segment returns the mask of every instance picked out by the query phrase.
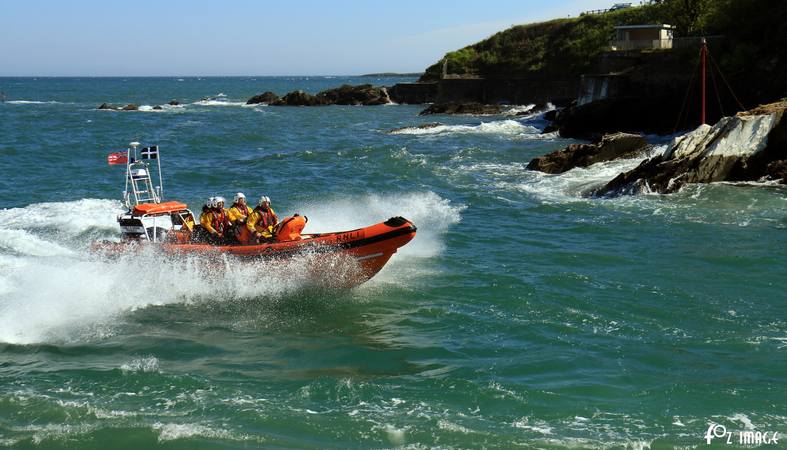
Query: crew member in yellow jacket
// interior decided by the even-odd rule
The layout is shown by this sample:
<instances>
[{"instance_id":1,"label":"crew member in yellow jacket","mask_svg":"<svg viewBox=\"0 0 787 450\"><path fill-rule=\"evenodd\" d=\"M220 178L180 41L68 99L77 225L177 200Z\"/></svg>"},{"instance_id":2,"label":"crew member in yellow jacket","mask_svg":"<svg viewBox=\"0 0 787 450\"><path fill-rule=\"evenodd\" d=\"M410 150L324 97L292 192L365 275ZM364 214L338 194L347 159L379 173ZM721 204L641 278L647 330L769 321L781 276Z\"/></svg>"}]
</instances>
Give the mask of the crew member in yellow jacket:
<instances>
[{"instance_id":1,"label":"crew member in yellow jacket","mask_svg":"<svg viewBox=\"0 0 787 450\"><path fill-rule=\"evenodd\" d=\"M250 234L246 225L248 217L252 214L253 210L247 205L245 194L238 192L234 197L234 203L229 209L227 214L233 234L240 244L247 244L250 239Z\"/></svg>"},{"instance_id":2,"label":"crew member in yellow jacket","mask_svg":"<svg viewBox=\"0 0 787 450\"><path fill-rule=\"evenodd\" d=\"M249 216L246 225L253 237L259 242L264 242L273 238L273 228L278 222L278 218L270 205L270 199L266 196L262 196L257 207L256 206Z\"/></svg>"},{"instance_id":3,"label":"crew member in yellow jacket","mask_svg":"<svg viewBox=\"0 0 787 450\"><path fill-rule=\"evenodd\" d=\"M223 205L223 198L219 197L211 197L206 204L200 217L200 223L206 234L200 238L214 244L220 244L225 242L225 232L229 224Z\"/></svg>"},{"instance_id":4,"label":"crew member in yellow jacket","mask_svg":"<svg viewBox=\"0 0 787 450\"><path fill-rule=\"evenodd\" d=\"M247 204L245 195L239 192L235 196L233 205L229 208L228 213L229 220L233 224L239 224L237 223L245 224L249 216L254 211Z\"/></svg>"}]
</instances>

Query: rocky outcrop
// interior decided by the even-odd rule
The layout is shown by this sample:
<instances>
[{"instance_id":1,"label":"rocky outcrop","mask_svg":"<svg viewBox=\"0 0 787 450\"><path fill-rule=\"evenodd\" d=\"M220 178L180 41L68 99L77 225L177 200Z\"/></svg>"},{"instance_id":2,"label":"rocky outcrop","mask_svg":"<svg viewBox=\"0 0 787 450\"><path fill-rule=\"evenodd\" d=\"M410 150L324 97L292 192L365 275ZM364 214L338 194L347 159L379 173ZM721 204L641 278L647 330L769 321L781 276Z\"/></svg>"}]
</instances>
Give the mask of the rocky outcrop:
<instances>
[{"instance_id":1,"label":"rocky outcrop","mask_svg":"<svg viewBox=\"0 0 787 450\"><path fill-rule=\"evenodd\" d=\"M420 113L419 115L441 114L459 114L482 115L499 114L503 111L500 105L492 104L492 105L477 103L436 103L431 105Z\"/></svg>"},{"instance_id":2,"label":"rocky outcrop","mask_svg":"<svg viewBox=\"0 0 787 450\"><path fill-rule=\"evenodd\" d=\"M770 162L766 168L766 176L771 179L778 180L782 184L787 184L787 159L783 159L785 160L781 160Z\"/></svg>"},{"instance_id":3,"label":"rocky outcrop","mask_svg":"<svg viewBox=\"0 0 787 450\"><path fill-rule=\"evenodd\" d=\"M627 157L631 157L644 152L650 147L641 135L621 133L616 133L604 136L599 142L590 144L571 144L564 149L535 158L528 164L527 169L554 174L565 172L576 167L585 167L600 162Z\"/></svg>"},{"instance_id":4,"label":"rocky outcrop","mask_svg":"<svg viewBox=\"0 0 787 450\"><path fill-rule=\"evenodd\" d=\"M656 99L646 98L623 98L598 100L587 104L570 106L557 111L554 121L562 137L594 140L605 133L620 131L668 134L674 132L676 111L680 111L681 107L677 95L660 97Z\"/></svg>"},{"instance_id":5,"label":"rocky outcrop","mask_svg":"<svg viewBox=\"0 0 787 450\"><path fill-rule=\"evenodd\" d=\"M278 95L270 91L267 91L263 93L252 97L247 100L246 104L271 104L275 102L279 99Z\"/></svg>"},{"instance_id":6,"label":"rocky outcrop","mask_svg":"<svg viewBox=\"0 0 787 450\"><path fill-rule=\"evenodd\" d=\"M179 106L180 104L181 103L177 100L173 99L168 102L168 105L173 106Z\"/></svg>"},{"instance_id":7,"label":"rocky outcrop","mask_svg":"<svg viewBox=\"0 0 787 450\"><path fill-rule=\"evenodd\" d=\"M320 106L328 104L322 98L307 93L301 90L297 90L289 93L269 104L273 106Z\"/></svg>"},{"instance_id":8,"label":"rocky outcrop","mask_svg":"<svg viewBox=\"0 0 787 450\"><path fill-rule=\"evenodd\" d=\"M102 110L107 110L128 111L136 111L140 108L136 104L116 105L107 103L103 103L96 108Z\"/></svg>"},{"instance_id":9,"label":"rocky outcrop","mask_svg":"<svg viewBox=\"0 0 787 450\"><path fill-rule=\"evenodd\" d=\"M283 97L269 102L270 105L277 106L311 106L334 105L362 105L367 106L387 104L391 102L386 87L375 87L369 84L356 86L344 85L338 88L322 91L315 95L312 95L300 90L291 92L287 94ZM247 103L250 102L257 97L252 97ZM275 96L273 93L266 93L261 95L271 94Z\"/></svg>"},{"instance_id":10,"label":"rocky outcrop","mask_svg":"<svg viewBox=\"0 0 787 450\"><path fill-rule=\"evenodd\" d=\"M338 88L322 91L316 95L325 100L328 104L347 105L362 105L369 106L386 104L391 102L387 89L384 87L375 87L370 84L366 84L357 86L343 85Z\"/></svg>"},{"instance_id":11,"label":"rocky outcrop","mask_svg":"<svg viewBox=\"0 0 787 450\"><path fill-rule=\"evenodd\" d=\"M784 180L787 155L787 121L784 117L787 103L781 102L762 106L736 116L723 118L713 126L702 125L695 130L674 139L663 154L647 160L631 171L621 174L593 194L603 196L644 192L668 193L676 191L686 183L704 183L722 181L751 181L766 178L780 178Z\"/></svg>"}]
</instances>

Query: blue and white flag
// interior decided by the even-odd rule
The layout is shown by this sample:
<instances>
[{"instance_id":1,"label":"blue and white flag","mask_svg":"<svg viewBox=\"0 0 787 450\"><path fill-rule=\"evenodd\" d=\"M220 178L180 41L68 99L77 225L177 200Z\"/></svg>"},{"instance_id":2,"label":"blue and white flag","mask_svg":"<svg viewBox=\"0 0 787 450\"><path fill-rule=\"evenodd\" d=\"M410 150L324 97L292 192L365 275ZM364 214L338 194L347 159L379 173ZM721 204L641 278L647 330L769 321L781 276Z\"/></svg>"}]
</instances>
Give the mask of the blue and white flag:
<instances>
[{"instance_id":1,"label":"blue and white flag","mask_svg":"<svg viewBox=\"0 0 787 450\"><path fill-rule=\"evenodd\" d=\"M157 159L158 157L158 146L152 146L150 147L146 147L142 149L140 154L141 154L142 159Z\"/></svg>"}]
</instances>

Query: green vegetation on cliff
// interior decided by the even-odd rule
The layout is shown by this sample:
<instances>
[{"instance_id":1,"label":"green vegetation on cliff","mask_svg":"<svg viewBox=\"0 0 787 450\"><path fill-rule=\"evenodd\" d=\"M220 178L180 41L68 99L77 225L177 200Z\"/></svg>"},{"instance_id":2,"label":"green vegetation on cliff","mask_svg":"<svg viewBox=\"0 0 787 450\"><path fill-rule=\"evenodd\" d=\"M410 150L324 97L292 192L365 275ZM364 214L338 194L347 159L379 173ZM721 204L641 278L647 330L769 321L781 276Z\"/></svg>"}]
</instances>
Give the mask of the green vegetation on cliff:
<instances>
[{"instance_id":1,"label":"green vegetation on cliff","mask_svg":"<svg viewBox=\"0 0 787 450\"><path fill-rule=\"evenodd\" d=\"M677 25L676 36L725 35L732 44L722 57L722 65L733 71L741 71L763 61L771 66L764 68L774 76L786 65L781 53L787 41L787 2L776 2L769 0L665 0L660 2L610 12L511 27L475 44L446 54L448 73L492 77L524 77L537 74L543 76L574 76L589 70L593 65L595 57L607 50L614 35L614 26L622 25L663 23ZM442 60L426 69L422 81L438 79L442 70Z\"/></svg>"}]
</instances>

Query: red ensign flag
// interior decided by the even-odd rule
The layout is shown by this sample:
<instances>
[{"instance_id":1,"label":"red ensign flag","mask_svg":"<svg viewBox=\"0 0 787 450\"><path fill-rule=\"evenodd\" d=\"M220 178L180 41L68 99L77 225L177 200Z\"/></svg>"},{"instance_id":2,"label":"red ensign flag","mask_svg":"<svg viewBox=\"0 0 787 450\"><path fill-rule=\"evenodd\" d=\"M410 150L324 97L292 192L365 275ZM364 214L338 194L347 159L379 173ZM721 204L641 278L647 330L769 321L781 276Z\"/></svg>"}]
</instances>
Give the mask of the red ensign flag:
<instances>
[{"instance_id":1,"label":"red ensign flag","mask_svg":"<svg viewBox=\"0 0 787 450\"><path fill-rule=\"evenodd\" d=\"M115 152L108 155L107 160L109 165L127 164L128 160L127 156L127 152L122 151L120 152Z\"/></svg>"}]
</instances>

